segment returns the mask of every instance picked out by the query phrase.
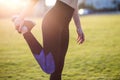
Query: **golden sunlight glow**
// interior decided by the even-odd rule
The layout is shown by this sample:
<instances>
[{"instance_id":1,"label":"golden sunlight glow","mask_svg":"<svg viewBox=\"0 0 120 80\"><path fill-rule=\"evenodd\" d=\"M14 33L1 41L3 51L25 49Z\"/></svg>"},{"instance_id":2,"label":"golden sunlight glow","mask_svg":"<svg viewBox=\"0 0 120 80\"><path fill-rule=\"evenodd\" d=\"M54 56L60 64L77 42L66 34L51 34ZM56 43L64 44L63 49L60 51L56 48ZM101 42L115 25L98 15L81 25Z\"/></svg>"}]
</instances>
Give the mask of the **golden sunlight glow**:
<instances>
[{"instance_id":1,"label":"golden sunlight glow","mask_svg":"<svg viewBox=\"0 0 120 80\"><path fill-rule=\"evenodd\" d=\"M13 14L17 14L20 13L21 9L22 11L23 9L27 4L27 1L29 0L0 0L0 16L2 16L2 17L7 15L8 16Z\"/></svg>"},{"instance_id":2,"label":"golden sunlight glow","mask_svg":"<svg viewBox=\"0 0 120 80\"><path fill-rule=\"evenodd\" d=\"M0 0L0 18L2 15L2 17L6 16L10 16L16 14L18 14L26 7L30 0ZM45 0L45 4L48 6L53 6L55 4L56 0Z\"/></svg>"},{"instance_id":3,"label":"golden sunlight glow","mask_svg":"<svg viewBox=\"0 0 120 80\"><path fill-rule=\"evenodd\" d=\"M25 4L25 1L21 0L0 0L0 5L4 5L1 7L7 7L11 9L15 9L25 6L26 2Z\"/></svg>"}]
</instances>

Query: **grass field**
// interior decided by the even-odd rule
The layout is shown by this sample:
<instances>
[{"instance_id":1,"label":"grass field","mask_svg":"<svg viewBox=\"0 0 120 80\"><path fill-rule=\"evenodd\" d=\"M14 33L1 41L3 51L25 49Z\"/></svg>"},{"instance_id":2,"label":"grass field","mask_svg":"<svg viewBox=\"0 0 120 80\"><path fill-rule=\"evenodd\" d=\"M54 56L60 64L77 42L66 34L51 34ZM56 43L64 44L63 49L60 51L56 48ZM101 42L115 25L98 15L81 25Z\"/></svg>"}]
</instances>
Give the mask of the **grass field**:
<instances>
[{"instance_id":1,"label":"grass field","mask_svg":"<svg viewBox=\"0 0 120 80\"><path fill-rule=\"evenodd\" d=\"M82 16L81 19L81 23L83 27L84 33L85 31L86 40L84 44L80 45L77 44L76 41L77 36L75 27L73 21L70 24L70 40L68 52L66 58L65 64L63 72L63 80L120 80L120 15L112 14L114 15L96 15ZM12 23L10 19L0 19L0 80L49 80L49 75L45 74L39 67L37 63L33 57L25 41L22 36L16 32ZM41 24L41 20L37 19L34 19L37 24L33 31L32 31L39 41L42 43L41 30L40 28Z\"/></svg>"}]
</instances>

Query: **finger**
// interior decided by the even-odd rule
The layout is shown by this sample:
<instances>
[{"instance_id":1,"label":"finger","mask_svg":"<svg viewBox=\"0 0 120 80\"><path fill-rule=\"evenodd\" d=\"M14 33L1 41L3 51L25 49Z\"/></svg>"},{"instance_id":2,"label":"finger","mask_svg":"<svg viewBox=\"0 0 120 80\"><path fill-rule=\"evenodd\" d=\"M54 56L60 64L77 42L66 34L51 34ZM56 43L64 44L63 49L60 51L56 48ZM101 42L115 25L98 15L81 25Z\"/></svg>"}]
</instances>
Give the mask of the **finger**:
<instances>
[{"instance_id":1,"label":"finger","mask_svg":"<svg viewBox=\"0 0 120 80\"><path fill-rule=\"evenodd\" d=\"M15 26L15 29L18 30L19 28L19 26Z\"/></svg>"},{"instance_id":2,"label":"finger","mask_svg":"<svg viewBox=\"0 0 120 80\"><path fill-rule=\"evenodd\" d=\"M22 26L20 26L18 30L19 33L23 32L22 31Z\"/></svg>"},{"instance_id":3,"label":"finger","mask_svg":"<svg viewBox=\"0 0 120 80\"><path fill-rule=\"evenodd\" d=\"M19 29L20 26L15 26L15 28L20 34Z\"/></svg>"},{"instance_id":4,"label":"finger","mask_svg":"<svg viewBox=\"0 0 120 80\"><path fill-rule=\"evenodd\" d=\"M80 44L84 43L83 42L83 39L81 37L79 43Z\"/></svg>"},{"instance_id":5,"label":"finger","mask_svg":"<svg viewBox=\"0 0 120 80\"><path fill-rule=\"evenodd\" d=\"M80 38L77 43L80 44L81 44L81 40L82 41Z\"/></svg>"},{"instance_id":6,"label":"finger","mask_svg":"<svg viewBox=\"0 0 120 80\"><path fill-rule=\"evenodd\" d=\"M77 42L79 43L77 44L82 44L84 41L84 36L81 37L80 36Z\"/></svg>"},{"instance_id":7,"label":"finger","mask_svg":"<svg viewBox=\"0 0 120 80\"><path fill-rule=\"evenodd\" d=\"M14 21L15 29L17 30L17 32L20 26L19 22L16 20Z\"/></svg>"},{"instance_id":8,"label":"finger","mask_svg":"<svg viewBox=\"0 0 120 80\"><path fill-rule=\"evenodd\" d=\"M21 33L22 31L23 26L24 22L23 24L24 21L22 21L19 27L18 32Z\"/></svg>"},{"instance_id":9,"label":"finger","mask_svg":"<svg viewBox=\"0 0 120 80\"><path fill-rule=\"evenodd\" d=\"M82 37L80 41L81 45L85 40L84 37Z\"/></svg>"},{"instance_id":10,"label":"finger","mask_svg":"<svg viewBox=\"0 0 120 80\"><path fill-rule=\"evenodd\" d=\"M80 40L80 37L78 35L77 42L78 44Z\"/></svg>"},{"instance_id":11,"label":"finger","mask_svg":"<svg viewBox=\"0 0 120 80\"><path fill-rule=\"evenodd\" d=\"M82 38L82 36L78 36L77 41L78 44L81 44Z\"/></svg>"}]
</instances>

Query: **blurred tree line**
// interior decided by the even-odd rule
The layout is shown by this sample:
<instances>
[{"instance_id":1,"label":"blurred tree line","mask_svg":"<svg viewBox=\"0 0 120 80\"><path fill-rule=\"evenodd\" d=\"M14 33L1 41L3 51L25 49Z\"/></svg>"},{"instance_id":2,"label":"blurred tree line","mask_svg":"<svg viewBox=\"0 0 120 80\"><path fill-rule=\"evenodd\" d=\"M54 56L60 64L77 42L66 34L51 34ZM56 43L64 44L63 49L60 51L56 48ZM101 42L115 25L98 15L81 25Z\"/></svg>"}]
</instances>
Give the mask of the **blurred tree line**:
<instances>
[{"instance_id":1,"label":"blurred tree line","mask_svg":"<svg viewBox=\"0 0 120 80\"><path fill-rule=\"evenodd\" d=\"M120 11L120 0L82 0L81 4L80 2L79 5L79 9L83 8L84 9L89 9L95 11ZM91 1L91 2L90 3L90 1Z\"/></svg>"}]
</instances>

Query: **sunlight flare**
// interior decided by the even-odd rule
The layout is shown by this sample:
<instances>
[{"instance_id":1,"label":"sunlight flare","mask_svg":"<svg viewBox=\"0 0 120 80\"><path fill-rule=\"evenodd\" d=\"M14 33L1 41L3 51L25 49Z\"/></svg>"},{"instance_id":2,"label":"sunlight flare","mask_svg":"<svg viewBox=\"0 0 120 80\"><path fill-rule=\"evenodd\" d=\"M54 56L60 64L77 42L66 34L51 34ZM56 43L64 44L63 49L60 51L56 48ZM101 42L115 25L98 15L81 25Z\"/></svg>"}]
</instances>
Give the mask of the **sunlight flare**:
<instances>
[{"instance_id":1,"label":"sunlight flare","mask_svg":"<svg viewBox=\"0 0 120 80\"><path fill-rule=\"evenodd\" d=\"M45 0L46 5L49 6L53 6L55 4L56 0Z\"/></svg>"}]
</instances>

